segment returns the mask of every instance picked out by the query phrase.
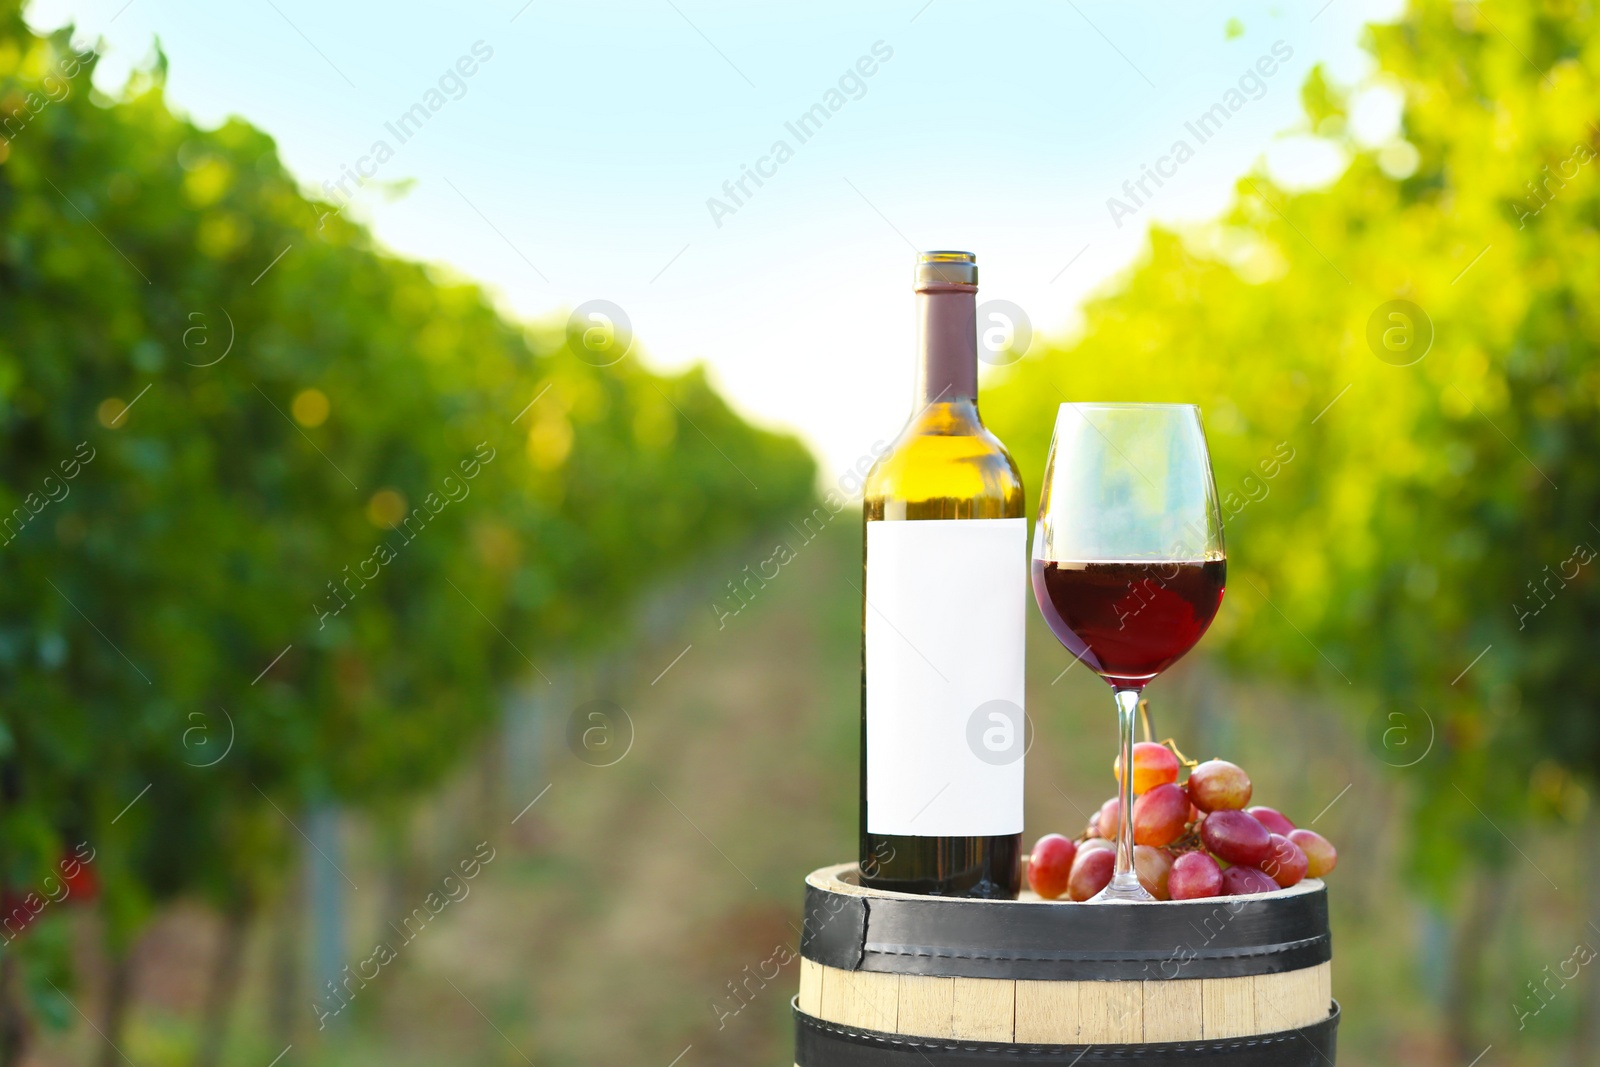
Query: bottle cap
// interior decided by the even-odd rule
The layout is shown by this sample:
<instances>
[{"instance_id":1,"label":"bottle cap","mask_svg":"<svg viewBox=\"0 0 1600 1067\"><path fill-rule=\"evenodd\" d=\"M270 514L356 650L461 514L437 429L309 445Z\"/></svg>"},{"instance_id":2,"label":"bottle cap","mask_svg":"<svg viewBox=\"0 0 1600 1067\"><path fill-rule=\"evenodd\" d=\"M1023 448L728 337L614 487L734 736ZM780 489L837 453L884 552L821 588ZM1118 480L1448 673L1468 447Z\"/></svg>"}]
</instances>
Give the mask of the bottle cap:
<instances>
[{"instance_id":1,"label":"bottle cap","mask_svg":"<svg viewBox=\"0 0 1600 1067\"><path fill-rule=\"evenodd\" d=\"M943 291L977 292L978 272L975 253L960 251L938 250L919 253L914 278L914 290L918 292Z\"/></svg>"}]
</instances>

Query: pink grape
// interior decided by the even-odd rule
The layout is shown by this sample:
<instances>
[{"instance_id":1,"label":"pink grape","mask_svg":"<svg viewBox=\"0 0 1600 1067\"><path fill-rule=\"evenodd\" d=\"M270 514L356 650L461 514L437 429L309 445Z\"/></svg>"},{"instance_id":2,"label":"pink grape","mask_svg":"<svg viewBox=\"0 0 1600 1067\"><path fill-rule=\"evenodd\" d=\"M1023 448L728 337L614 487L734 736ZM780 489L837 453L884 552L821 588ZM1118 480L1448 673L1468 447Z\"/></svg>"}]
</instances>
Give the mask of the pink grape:
<instances>
[{"instance_id":1,"label":"pink grape","mask_svg":"<svg viewBox=\"0 0 1600 1067\"><path fill-rule=\"evenodd\" d=\"M1209 813L1201 825L1201 839L1207 849L1229 864L1253 868L1267 859L1271 852L1270 832L1253 818L1241 811L1220 810Z\"/></svg>"},{"instance_id":2,"label":"pink grape","mask_svg":"<svg viewBox=\"0 0 1600 1067\"><path fill-rule=\"evenodd\" d=\"M1289 840L1301 848L1308 860L1307 877L1320 878L1335 868L1337 861L1337 851L1331 843L1321 835L1308 829L1296 829L1287 836Z\"/></svg>"},{"instance_id":3,"label":"pink grape","mask_svg":"<svg viewBox=\"0 0 1600 1067\"><path fill-rule=\"evenodd\" d=\"M1073 841L1059 834L1047 834L1039 839L1032 851L1027 870L1029 887L1043 899L1053 900L1061 896L1066 890L1070 873L1077 851L1077 846Z\"/></svg>"},{"instance_id":4,"label":"pink grape","mask_svg":"<svg viewBox=\"0 0 1600 1067\"><path fill-rule=\"evenodd\" d=\"M1120 798L1113 797L1104 803L1097 814L1095 822L1099 837L1114 840L1117 836L1120 813Z\"/></svg>"},{"instance_id":5,"label":"pink grape","mask_svg":"<svg viewBox=\"0 0 1600 1067\"><path fill-rule=\"evenodd\" d=\"M1110 851L1114 853L1116 849L1116 843L1108 839L1099 837L1092 837L1078 844L1078 850L1080 854L1084 851L1097 849Z\"/></svg>"},{"instance_id":6,"label":"pink grape","mask_svg":"<svg viewBox=\"0 0 1600 1067\"><path fill-rule=\"evenodd\" d=\"M1251 781L1244 771L1235 764L1222 760L1214 759L1200 764L1191 772L1187 785L1190 799L1200 811L1236 810L1244 808L1249 802L1252 792Z\"/></svg>"},{"instance_id":7,"label":"pink grape","mask_svg":"<svg viewBox=\"0 0 1600 1067\"><path fill-rule=\"evenodd\" d=\"M1306 875L1308 867L1308 858L1298 845L1281 834L1271 833L1270 838L1272 854L1261 865L1261 869L1283 889L1299 883Z\"/></svg>"},{"instance_id":8,"label":"pink grape","mask_svg":"<svg viewBox=\"0 0 1600 1067\"><path fill-rule=\"evenodd\" d=\"M1287 837L1295 828L1294 824L1284 815L1273 808L1262 806L1254 806L1246 809L1246 813L1255 818L1272 833L1279 834Z\"/></svg>"},{"instance_id":9,"label":"pink grape","mask_svg":"<svg viewBox=\"0 0 1600 1067\"><path fill-rule=\"evenodd\" d=\"M1142 886L1158 900L1170 900L1169 883L1170 873L1173 866L1173 856L1163 848L1158 848L1145 845L1136 845L1134 851L1135 870Z\"/></svg>"},{"instance_id":10,"label":"pink grape","mask_svg":"<svg viewBox=\"0 0 1600 1067\"><path fill-rule=\"evenodd\" d=\"M1115 853L1112 849L1097 848L1080 850L1070 873L1068 891L1070 898L1075 901L1086 901L1102 890L1112 879L1115 868Z\"/></svg>"},{"instance_id":11,"label":"pink grape","mask_svg":"<svg viewBox=\"0 0 1600 1067\"><path fill-rule=\"evenodd\" d=\"M1168 888L1171 900L1183 900L1218 896L1222 890L1223 874L1216 861L1205 852L1195 851L1181 854L1174 861L1168 877Z\"/></svg>"},{"instance_id":12,"label":"pink grape","mask_svg":"<svg viewBox=\"0 0 1600 1067\"><path fill-rule=\"evenodd\" d=\"M1222 873L1222 891L1224 895L1238 896L1277 891L1280 887L1275 881L1258 868L1249 866L1234 866Z\"/></svg>"},{"instance_id":13,"label":"pink grape","mask_svg":"<svg viewBox=\"0 0 1600 1067\"><path fill-rule=\"evenodd\" d=\"M1142 795L1161 784L1176 783L1180 770L1180 764L1176 756L1166 746L1152 742L1140 742L1134 745L1133 757L1134 767L1133 785L1135 794ZM1122 781L1120 753L1114 761L1114 773L1120 787Z\"/></svg>"},{"instance_id":14,"label":"pink grape","mask_svg":"<svg viewBox=\"0 0 1600 1067\"><path fill-rule=\"evenodd\" d=\"M1187 796L1176 784L1164 783L1154 787L1135 802L1133 810L1134 835L1136 844L1160 847L1170 844L1182 836L1187 822L1189 803Z\"/></svg>"}]
</instances>

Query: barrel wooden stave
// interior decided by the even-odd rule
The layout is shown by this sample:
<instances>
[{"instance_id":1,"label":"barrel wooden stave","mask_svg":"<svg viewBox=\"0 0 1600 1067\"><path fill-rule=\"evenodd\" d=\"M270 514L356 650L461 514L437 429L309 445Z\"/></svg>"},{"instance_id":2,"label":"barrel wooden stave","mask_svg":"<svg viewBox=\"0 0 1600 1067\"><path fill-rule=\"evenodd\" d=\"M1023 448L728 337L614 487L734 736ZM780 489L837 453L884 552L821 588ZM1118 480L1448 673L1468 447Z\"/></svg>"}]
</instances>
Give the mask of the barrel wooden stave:
<instances>
[{"instance_id":1,"label":"barrel wooden stave","mask_svg":"<svg viewBox=\"0 0 1600 1067\"><path fill-rule=\"evenodd\" d=\"M799 1008L812 1017L844 1026L912 1036L1048 1044L1099 1044L1213 1040L1295 1029L1319 1023L1327 1017L1331 1000L1331 964L1273 974L1225 978L1148 980L1117 982L1065 982L937 977L843 970L801 959Z\"/></svg>"},{"instance_id":2,"label":"barrel wooden stave","mask_svg":"<svg viewBox=\"0 0 1600 1067\"><path fill-rule=\"evenodd\" d=\"M1071 1044L1018 1043L919 1037L847 1027L821 1021L796 1010L796 1067L991 1067L1001 1064L1025 1064L1029 1067L1127 1067L1140 1064L1161 1065L1193 1064L1216 1067L1332 1067L1336 1061L1336 1037L1339 1015L1337 1003L1320 1023L1301 1029L1206 1041L1145 1043Z\"/></svg>"}]
</instances>

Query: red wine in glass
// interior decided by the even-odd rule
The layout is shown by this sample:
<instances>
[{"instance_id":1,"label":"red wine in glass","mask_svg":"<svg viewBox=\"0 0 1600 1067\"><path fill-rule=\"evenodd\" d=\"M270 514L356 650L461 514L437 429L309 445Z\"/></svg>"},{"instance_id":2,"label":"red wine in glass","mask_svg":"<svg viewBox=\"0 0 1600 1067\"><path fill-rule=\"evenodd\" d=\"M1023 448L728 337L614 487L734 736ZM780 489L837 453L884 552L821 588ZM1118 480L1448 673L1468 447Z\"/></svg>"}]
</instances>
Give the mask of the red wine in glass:
<instances>
[{"instance_id":1,"label":"red wine in glass","mask_svg":"<svg viewBox=\"0 0 1600 1067\"><path fill-rule=\"evenodd\" d=\"M1061 643L1111 685L1118 713L1119 759L1131 768L1135 713L1142 688L1199 642L1218 611L1225 589L1226 563L1219 507L1199 410L1191 405L1122 403L1068 404L1059 406L1034 533L1032 579L1039 610ZM1123 775L1113 880L1093 900L1104 904L1149 901L1133 867L1133 774Z\"/></svg>"},{"instance_id":2,"label":"red wine in glass","mask_svg":"<svg viewBox=\"0 0 1600 1067\"><path fill-rule=\"evenodd\" d=\"M1075 562L1033 560L1032 577L1036 600L1048 625L1066 648L1116 688L1139 688L1191 649L1209 627L1222 601L1227 565L1225 559L1191 561L1101 561Z\"/></svg>"}]
</instances>

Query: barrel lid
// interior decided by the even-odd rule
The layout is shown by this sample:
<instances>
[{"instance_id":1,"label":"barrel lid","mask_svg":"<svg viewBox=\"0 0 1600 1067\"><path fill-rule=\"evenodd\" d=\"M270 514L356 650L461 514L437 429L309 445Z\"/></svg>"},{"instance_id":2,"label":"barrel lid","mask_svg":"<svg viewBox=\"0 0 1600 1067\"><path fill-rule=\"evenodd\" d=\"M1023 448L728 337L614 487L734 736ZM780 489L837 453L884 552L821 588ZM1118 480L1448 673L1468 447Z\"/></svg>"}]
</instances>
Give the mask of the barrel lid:
<instances>
[{"instance_id":1,"label":"barrel lid","mask_svg":"<svg viewBox=\"0 0 1600 1067\"><path fill-rule=\"evenodd\" d=\"M1113 981L1234 977L1287 972L1321 964L1332 959L1326 891L1321 880L1308 879L1287 890L1245 897L1221 897L1187 901L1096 905L1026 899L1007 901L930 897L864 888L859 884L856 864L823 868L808 876L800 954L816 963L837 968L917 975L1040 980Z\"/></svg>"}]
</instances>

